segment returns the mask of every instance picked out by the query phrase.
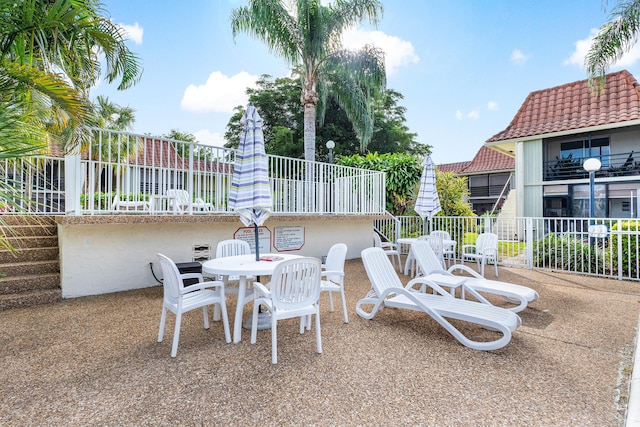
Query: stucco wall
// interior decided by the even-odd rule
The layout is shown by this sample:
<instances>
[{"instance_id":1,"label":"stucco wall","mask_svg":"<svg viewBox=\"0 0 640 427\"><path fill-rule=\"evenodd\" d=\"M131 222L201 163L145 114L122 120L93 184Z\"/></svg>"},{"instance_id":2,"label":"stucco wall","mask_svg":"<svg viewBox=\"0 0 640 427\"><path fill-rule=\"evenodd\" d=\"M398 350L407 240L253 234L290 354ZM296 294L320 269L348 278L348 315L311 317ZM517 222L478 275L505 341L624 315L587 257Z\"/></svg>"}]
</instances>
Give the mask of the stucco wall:
<instances>
[{"instance_id":1,"label":"stucco wall","mask_svg":"<svg viewBox=\"0 0 640 427\"><path fill-rule=\"evenodd\" d=\"M64 217L58 218L58 231L60 254L60 266L62 293L64 298L92 295L141 288L158 285L151 272L149 263L153 261L155 274L160 277L161 272L155 255L160 252L179 262L193 261L193 245L211 245L211 257L214 257L217 241L233 238L234 232L244 225L234 216L218 216L214 215L182 216L116 215L116 216ZM308 256L320 257L325 255L333 243L342 242L348 245L347 259L359 258L361 250L371 245L371 235L374 216L347 216L327 215L323 216L272 216L264 224L269 230L273 239L275 226L304 226L305 244L299 251L287 252ZM272 253L278 251L271 246Z\"/></svg>"}]
</instances>

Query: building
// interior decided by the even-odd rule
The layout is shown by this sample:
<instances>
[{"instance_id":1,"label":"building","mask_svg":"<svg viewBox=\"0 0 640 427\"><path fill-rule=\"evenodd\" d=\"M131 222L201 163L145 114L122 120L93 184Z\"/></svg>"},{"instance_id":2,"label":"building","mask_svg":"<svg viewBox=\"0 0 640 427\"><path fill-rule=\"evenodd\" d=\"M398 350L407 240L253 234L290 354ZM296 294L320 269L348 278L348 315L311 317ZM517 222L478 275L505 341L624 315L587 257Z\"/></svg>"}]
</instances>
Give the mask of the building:
<instances>
[{"instance_id":1,"label":"building","mask_svg":"<svg viewBox=\"0 0 640 427\"><path fill-rule=\"evenodd\" d=\"M634 76L624 70L606 76L604 88L590 88L587 79L530 93L507 128L487 140L485 145L515 158L515 177L517 193L516 210L518 216L541 217L589 217L589 176L582 166L587 158L598 158L603 166L595 174L595 217L622 218L637 217L640 182L640 89Z\"/></svg>"},{"instance_id":2,"label":"building","mask_svg":"<svg viewBox=\"0 0 640 427\"><path fill-rule=\"evenodd\" d=\"M471 161L438 165L437 169L441 172L451 172L458 176L467 176L470 196L469 201L475 213L479 215L495 210L500 210L510 193L513 183L512 175L515 169L515 161L513 157L487 147L483 145Z\"/></svg>"}]
</instances>

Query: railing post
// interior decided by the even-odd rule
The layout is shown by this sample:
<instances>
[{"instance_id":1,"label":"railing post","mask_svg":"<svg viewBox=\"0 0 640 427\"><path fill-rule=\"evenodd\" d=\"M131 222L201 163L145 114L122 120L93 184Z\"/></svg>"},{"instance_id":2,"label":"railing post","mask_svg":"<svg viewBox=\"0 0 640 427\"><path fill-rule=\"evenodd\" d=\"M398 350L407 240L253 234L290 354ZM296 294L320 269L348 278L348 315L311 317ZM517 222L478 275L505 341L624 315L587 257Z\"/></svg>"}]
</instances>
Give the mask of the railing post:
<instances>
[{"instance_id":1,"label":"railing post","mask_svg":"<svg viewBox=\"0 0 640 427\"><path fill-rule=\"evenodd\" d=\"M81 158L79 154L65 154L65 213L69 213L75 215L80 215L82 207L80 201L81 188L83 180L83 177L81 173Z\"/></svg>"},{"instance_id":2,"label":"railing post","mask_svg":"<svg viewBox=\"0 0 640 427\"><path fill-rule=\"evenodd\" d=\"M617 219L617 236L618 234L617 243L617 254L618 260L617 258L618 270L618 280L623 280L623 274L622 259L623 255L622 244L622 225L621 220ZM629 244L631 240L630 235L626 242ZM632 271L630 267L628 271Z\"/></svg>"},{"instance_id":3,"label":"railing post","mask_svg":"<svg viewBox=\"0 0 640 427\"><path fill-rule=\"evenodd\" d=\"M527 266L530 270L533 268L533 223L532 218L525 218L525 254Z\"/></svg>"}]
</instances>

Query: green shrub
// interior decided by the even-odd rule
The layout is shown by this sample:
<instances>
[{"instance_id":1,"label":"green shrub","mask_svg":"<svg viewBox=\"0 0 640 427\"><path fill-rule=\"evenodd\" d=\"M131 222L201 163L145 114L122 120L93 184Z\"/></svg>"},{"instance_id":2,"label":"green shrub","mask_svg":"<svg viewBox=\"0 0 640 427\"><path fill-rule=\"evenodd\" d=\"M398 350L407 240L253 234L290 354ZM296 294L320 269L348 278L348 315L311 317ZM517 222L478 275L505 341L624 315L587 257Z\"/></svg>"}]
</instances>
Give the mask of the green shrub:
<instances>
[{"instance_id":1,"label":"green shrub","mask_svg":"<svg viewBox=\"0 0 640 427\"><path fill-rule=\"evenodd\" d=\"M616 222L611 226L610 245L612 253L613 263L616 268L621 268L625 276L638 277L638 259L637 255L638 245L638 229L639 221L635 220L630 221ZM620 231L621 244L622 250L622 266L618 265L618 234L614 231ZM620 223L620 229L617 228Z\"/></svg>"},{"instance_id":2,"label":"green shrub","mask_svg":"<svg viewBox=\"0 0 640 427\"><path fill-rule=\"evenodd\" d=\"M606 261L609 257L609 253L608 249L601 247L590 246L589 242L567 235L560 235L550 234L544 238L534 242L533 255L533 266L538 267L550 268L560 270L603 274L611 271L607 266Z\"/></svg>"}]
</instances>

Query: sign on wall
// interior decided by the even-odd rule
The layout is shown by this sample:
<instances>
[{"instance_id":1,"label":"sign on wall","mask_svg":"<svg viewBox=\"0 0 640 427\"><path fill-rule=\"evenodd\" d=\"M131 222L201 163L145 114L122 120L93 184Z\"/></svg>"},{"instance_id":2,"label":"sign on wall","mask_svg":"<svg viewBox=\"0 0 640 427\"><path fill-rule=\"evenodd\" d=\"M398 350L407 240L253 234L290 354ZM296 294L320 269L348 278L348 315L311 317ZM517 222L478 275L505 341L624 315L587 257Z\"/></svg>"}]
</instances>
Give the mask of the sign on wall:
<instances>
[{"instance_id":1,"label":"sign on wall","mask_svg":"<svg viewBox=\"0 0 640 427\"><path fill-rule=\"evenodd\" d=\"M305 241L305 231L304 226L276 226L274 232L274 247L278 252L287 251L293 251L301 249L304 245Z\"/></svg>"},{"instance_id":2,"label":"sign on wall","mask_svg":"<svg viewBox=\"0 0 640 427\"><path fill-rule=\"evenodd\" d=\"M246 241L250 245L252 253L255 253L255 237L254 226L251 227L242 227L237 229L233 236L235 240L236 239ZM271 249L271 233L269 229L264 226L258 227L258 232L259 250L260 254L270 253Z\"/></svg>"}]
</instances>

